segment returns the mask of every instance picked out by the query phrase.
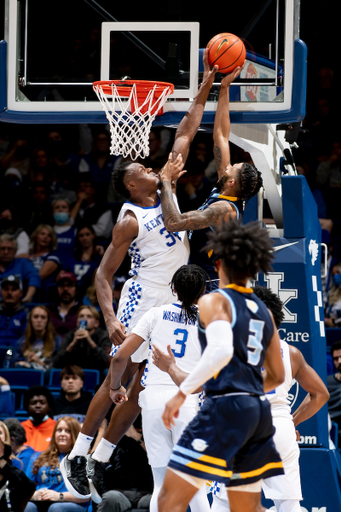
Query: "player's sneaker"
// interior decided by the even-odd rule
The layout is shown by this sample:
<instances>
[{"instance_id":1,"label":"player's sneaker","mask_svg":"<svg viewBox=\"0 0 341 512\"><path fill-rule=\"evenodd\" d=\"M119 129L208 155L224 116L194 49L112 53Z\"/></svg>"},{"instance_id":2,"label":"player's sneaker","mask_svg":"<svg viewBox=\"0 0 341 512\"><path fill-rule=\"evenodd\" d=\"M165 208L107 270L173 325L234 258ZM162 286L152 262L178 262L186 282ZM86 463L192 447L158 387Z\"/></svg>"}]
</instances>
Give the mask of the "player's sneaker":
<instances>
[{"instance_id":1,"label":"player's sneaker","mask_svg":"<svg viewBox=\"0 0 341 512\"><path fill-rule=\"evenodd\" d=\"M86 469L91 495L92 500L96 503L100 503L102 500L102 496L106 491L104 483L104 477L106 470L112 465L109 463L105 463L99 462L95 460L88 454Z\"/></svg>"},{"instance_id":2,"label":"player's sneaker","mask_svg":"<svg viewBox=\"0 0 341 512\"><path fill-rule=\"evenodd\" d=\"M86 472L86 458L82 456L77 456L73 459L69 459L66 455L62 460L60 464L60 470L62 474L64 481L68 491L73 495L78 498L82 499L86 498L90 499L91 493L89 488L89 484Z\"/></svg>"}]
</instances>

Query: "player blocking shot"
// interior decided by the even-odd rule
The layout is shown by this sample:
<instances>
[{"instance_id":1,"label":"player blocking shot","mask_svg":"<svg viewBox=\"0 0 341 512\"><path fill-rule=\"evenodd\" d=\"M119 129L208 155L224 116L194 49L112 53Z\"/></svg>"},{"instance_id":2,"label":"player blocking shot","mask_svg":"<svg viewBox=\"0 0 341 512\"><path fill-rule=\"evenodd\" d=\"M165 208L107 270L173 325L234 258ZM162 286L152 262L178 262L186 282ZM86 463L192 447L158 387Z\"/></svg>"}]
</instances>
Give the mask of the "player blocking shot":
<instances>
[{"instance_id":1,"label":"player blocking shot","mask_svg":"<svg viewBox=\"0 0 341 512\"><path fill-rule=\"evenodd\" d=\"M111 388L118 391L111 391L111 397L116 404L127 399L124 387L121 387L121 378L129 358L140 346L148 344L161 350L166 350L168 345L178 363L180 371L189 373L200 359L201 351L198 336L197 311L197 302L199 298L205 291L207 275L201 268L195 265L184 265L177 270L172 279L172 287L176 299L173 303L153 308L142 317L127 338L120 349L113 358L111 369ZM150 505L151 512L157 512L157 498L162 485L170 456L173 448L187 424L191 421L198 411L199 393L188 395L179 414L171 428L167 429L163 423L162 416L166 402L177 393L178 388L168 374L160 370L153 363L150 349L146 368L146 376L144 380L145 389L139 394L139 404L142 410L142 428L149 462L151 466L154 480L154 489ZM209 504L206 493L206 489L202 488L193 498L190 503L191 509L200 512L209 512ZM106 467L102 466L103 472Z\"/></svg>"},{"instance_id":2,"label":"player blocking shot","mask_svg":"<svg viewBox=\"0 0 341 512\"><path fill-rule=\"evenodd\" d=\"M207 400L196 416L185 429L170 458L163 486L159 496L159 512L185 512L189 502L199 489L205 485L207 480L216 480L227 485L230 505L233 512L260 512L265 510L261 504L261 487L263 478L283 474L283 464L273 442L274 431L269 403L264 394L283 383L285 374L281 354L279 337L271 314L263 303L247 285L247 281L261 271L265 273L271 270L272 244L267 232L258 222L240 225L238 221L231 220L212 232L207 249L214 251L220 280L219 289L199 299L199 337L202 349L202 357L194 369L181 384L178 392L166 405L163 418L166 427L170 428L187 396L203 385Z\"/></svg>"}]
</instances>

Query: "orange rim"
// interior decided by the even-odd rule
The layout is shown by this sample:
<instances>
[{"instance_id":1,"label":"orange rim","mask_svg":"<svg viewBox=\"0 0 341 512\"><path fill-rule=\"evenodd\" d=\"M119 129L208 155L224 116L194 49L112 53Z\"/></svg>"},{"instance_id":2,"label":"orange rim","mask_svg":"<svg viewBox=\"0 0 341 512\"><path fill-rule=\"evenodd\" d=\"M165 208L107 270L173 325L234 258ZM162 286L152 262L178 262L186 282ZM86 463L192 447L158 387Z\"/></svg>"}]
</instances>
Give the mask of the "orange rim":
<instances>
[{"instance_id":1,"label":"orange rim","mask_svg":"<svg viewBox=\"0 0 341 512\"><path fill-rule=\"evenodd\" d=\"M115 85L118 92L119 96L126 97L130 97L131 89L134 84L136 85L136 91L138 95L146 96L150 90L156 86L154 94L158 97L162 93L165 88L170 88L170 94L174 93L174 85L170 83L164 82L155 81L139 80L114 80L110 81L98 81L93 83L93 87L101 88L102 92L107 95L112 95L112 85Z\"/></svg>"}]
</instances>

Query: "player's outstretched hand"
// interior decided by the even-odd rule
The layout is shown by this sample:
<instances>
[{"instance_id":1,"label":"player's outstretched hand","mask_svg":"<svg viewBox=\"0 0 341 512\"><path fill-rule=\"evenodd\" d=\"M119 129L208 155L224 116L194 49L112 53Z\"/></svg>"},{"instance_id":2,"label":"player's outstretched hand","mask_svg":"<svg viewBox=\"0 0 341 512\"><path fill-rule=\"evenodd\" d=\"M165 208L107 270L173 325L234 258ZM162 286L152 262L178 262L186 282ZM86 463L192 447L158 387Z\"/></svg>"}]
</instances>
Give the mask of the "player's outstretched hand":
<instances>
[{"instance_id":1,"label":"player's outstretched hand","mask_svg":"<svg viewBox=\"0 0 341 512\"><path fill-rule=\"evenodd\" d=\"M175 358L170 345L167 346L167 348L168 354L166 354L159 349L158 347L153 344L152 345L152 352L153 362L160 370L168 373L169 369L170 368L172 364L176 364Z\"/></svg>"},{"instance_id":2,"label":"player's outstretched hand","mask_svg":"<svg viewBox=\"0 0 341 512\"><path fill-rule=\"evenodd\" d=\"M216 72L218 71L218 67L216 64L211 70L208 60L208 50L209 49L205 48L203 54L203 63L204 67L203 80L202 84L205 84L208 80L212 86L212 84L213 84Z\"/></svg>"},{"instance_id":3,"label":"player's outstretched hand","mask_svg":"<svg viewBox=\"0 0 341 512\"><path fill-rule=\"evenodd\" d=\"M119 389L114 391L110 389L110 397L112 401L116 404L119 404L129 400L126 394L126 390L122 385Z\"/></svg>"},{"instance_id":4,"label":"player's outstretched hand","mask_svg":"<svg viewBox=\"0 0 341 512\"><path fill-rule=\"evenodd\" d=\"M126 338L125 327L122 323L117 320L117 321L113 322L109 327L108 325L108 332L110 340L114 345L121 345L122 343L125 339Z\"/></svg>"},{"instance_id":5,"label":"player's outstretched hand","mask_svg":"<svg viewBox=\"0 0 341 512\"><path fill-rule=\"evenodd\" d=\"M245 65L245 63L241 66L239 66L235 68L232 72L228 74L223 78L221 82L221 86L229 87L230 85L240 74Z\"/></svg>"},{"instance_id":6,"label":"player's outstretched hand","mask_svg":"<svg viewBox=\"0 0 341 512\"><path fill-rule=\"evenodd\" d=\"M171 425L176 425L174 419L178 417L180 408L186 399L186 395L185 395L179 390L175 396L170 400L166 404L164 412L162 416L163 421L166 428L170 430Z\"/></svg>"},{"instance_id":7,"label":"player's outstretched hand","mask_svg":"<svg viewBox=\"0 0 341 512\"><path fill-rule=\"evenodd\" d=\"M183 170L184 164L181 154L178 154L175 160L172 163L172 153L170 153L167 162L164 166L161 171L160 177L161 181L168 181L170 182L175 181L181 176L187 172Z\"/></svg>"}]
</instances>

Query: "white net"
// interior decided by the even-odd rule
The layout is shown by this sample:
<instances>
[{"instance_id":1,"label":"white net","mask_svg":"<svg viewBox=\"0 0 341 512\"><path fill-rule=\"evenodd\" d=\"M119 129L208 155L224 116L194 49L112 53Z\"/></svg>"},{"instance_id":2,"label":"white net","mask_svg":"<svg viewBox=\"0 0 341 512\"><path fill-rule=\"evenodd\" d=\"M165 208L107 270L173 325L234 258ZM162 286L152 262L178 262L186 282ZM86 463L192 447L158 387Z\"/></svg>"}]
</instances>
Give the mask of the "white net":
<instances>
[{"instance_id":1,"label":"white net","mask_svg":"<svg viewBox=\"0 0 341 512\"><path fill-rule=\"evenodd\" d=\"M116 155L121 155L135 160L139 157L144 158L148 157L149 153L149 135L153 121L164 105L168 97L173 92L172 85L161 87L156 83L146 93L146 98L141 99L137 92L137 88L135 83L130 86L130 93L124 92L124 97L122 97L122 87L118 87L113 83L109 84L110 91L107 85L104 92L101 83L96 83L93 87L103 107L110 125L111 139L111 154Z\"/></svg>"}]
</instances>

